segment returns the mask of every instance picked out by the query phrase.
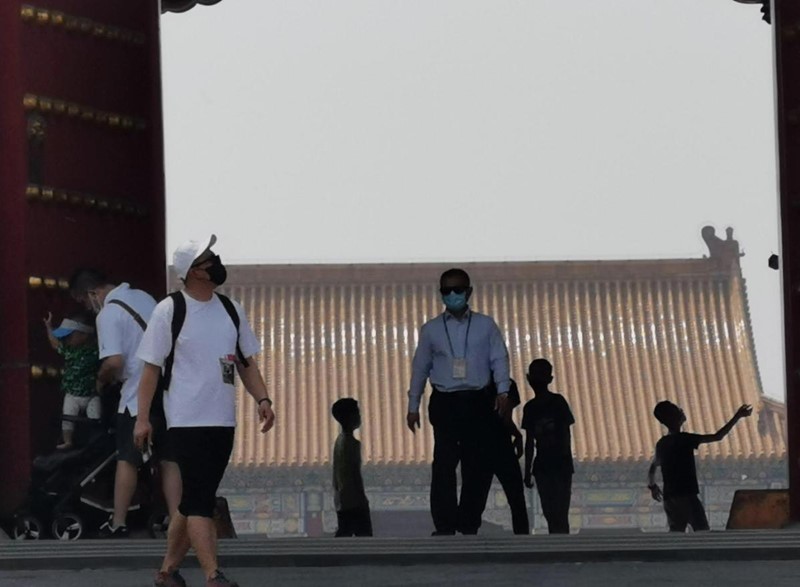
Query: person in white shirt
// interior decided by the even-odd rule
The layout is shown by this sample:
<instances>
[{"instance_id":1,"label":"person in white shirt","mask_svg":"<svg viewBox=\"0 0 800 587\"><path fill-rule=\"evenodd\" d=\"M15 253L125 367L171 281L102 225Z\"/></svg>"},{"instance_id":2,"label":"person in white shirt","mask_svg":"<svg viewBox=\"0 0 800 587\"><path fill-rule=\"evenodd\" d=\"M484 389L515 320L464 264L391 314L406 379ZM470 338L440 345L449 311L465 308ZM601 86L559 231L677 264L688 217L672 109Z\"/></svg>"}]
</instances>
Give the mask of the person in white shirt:
<instances>
[{"instance_id":1,"label":"person in white shirt","mask_svg":"<svg viewBox=\"0 0 800 587\"><path fill-rule=\"evenodd\" d=\"M164 404L171 447L180 468L183 481L183 492L177 514L170 524L165 558L155 580L156 587L183 587L185 583L178 570L190 547L194 548L209 587L234 586L218 569L215 527L213 517L217 490L232 452L235 423L235 397L234 374L237 370L245 388L256 401L257 414L263 424L261 431L266 432L273 427L275 418L264 381L254 357L261 348L240 305L214 292L226 279L226 270L219 257L211 249L217 238L213 235L202 241L188 241L174 252L173 266L185 286L182 291L171 295L156 306L136 355L146 363L139 387L139 413L134 431L135 442L141 449L146 446L152 433L148 413L160 376L165 377ZM181 316L179 336L175 337L172 330L175 316Z\"/></svg>"},{"instance_id":2,"label":"person in white shirt","mask_svg":"<svg viewBox=\"0 0 800 587\"><path fill-rule=\"evenodd\" d=\"M420 404L428 378L433 389L428 408L429 419L434 431L434 450L431 486L431 513L435 528L434 535L477 534L486 500L485 479L491 476L488 433L493 429L493 408L503 417L509 408L508 395L510 384L508 351L501 332L493 319L470 309L469 302L472 292L469 275L462 269L454 268L442 273L440 280L440 295L446 311L427 322L421 327L417 348L413 359L407 418L407 426L413 433L420 425ZM456 471L460 461L462 486L459 502Z\"/></svg>"},{"instance_id":3,"label":"person in white shirt","mask_svg":"<svg viewBox=\"0 0 800 587\"><path fill-rule=\"evenodd\" d=\"M70 280L70 292L75 299L97 314L96 323L100 359L102 363L97 375L97 390L101 395L110 385L121 383L120 398L116 422L117 462L114 490L114 507L112 517L100 527L100 536L110 538L128 537L129 532L125 521L138 483L138 471L143 463L143 454L133 444L132 433L138 411L137 390L145 362L136 357L136 351L156 302L147 292L129 287L129 283L111 284L105 274L95 269L85 268L76 270ZM181 491L180 473L169 452L162 408L152 413L156 435L154 450L160 462L165 500L171 517L176 513Z\"/></svg>"}]
</instances>

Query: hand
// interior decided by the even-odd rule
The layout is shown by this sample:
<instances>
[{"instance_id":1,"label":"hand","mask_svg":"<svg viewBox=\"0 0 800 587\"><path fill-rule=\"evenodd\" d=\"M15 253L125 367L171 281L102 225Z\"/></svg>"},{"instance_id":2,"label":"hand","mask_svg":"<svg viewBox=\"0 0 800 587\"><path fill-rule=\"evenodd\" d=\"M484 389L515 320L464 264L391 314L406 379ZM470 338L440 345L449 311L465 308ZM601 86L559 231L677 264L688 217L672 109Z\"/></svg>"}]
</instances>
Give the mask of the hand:
<instances>
[{"instance_id":1,"label":"hand","mask_svg":"<svg viewBox=\"0 0 800 587\"><path fill-rule=\"evenodd\" d=\"M513 441L514 451L516 459L518 460L524 455L523 442L522 435L516 435Z\"/></svg>"},{"instance_id":2,"label":"hand","mask_svg":"<svg viewBox=\"0 0 800 587\"><path fill-rule=\"evenodd\" d=\"M52 331L53 330L52 325L52 312L48 312L48 313L47 317L43 319L43 321L48 331Z\"/></svg>"},{"instance_id":3,"label":"hand","mask_svg":"<svg viewBox=\"0 0 800 587\"><path fill-rule=\"evenodd\" d=\"M532 475L529 473L525 475L524 479L524 483L526 487L530 489L534 488L535 484Z\"/></svg>"},{"instance_id":4,"label":"hand","mask_svg":"<svg viewBox=\"0 0 800 587\"><path fill-rule=\"evenodd\" d=\"M420 416L418 412L409 412L407 415L407 425L413 434L414 433L420 428Z\"/></svg>"},{"instance_id":5,"label":"hand","mask_svg":"<svg viewBox=\"0 0 800 587\"><path fill-rule=\"evenodd\" d=\"M745 404L739 408L734 416L737 420L742 418L749 417L752 413L753 409L751 405Z\"/></svg>"},{"instance_id":6,"label":"hand","mask_svg":"<svg viewBox=\"0 0 800 587\"><path fill-rule=\"evenodd\" d=\"M510 404L507 393L497 395L495 402L495 409L501 417L505 418L509 412Z\"/></svg>"},{"instance_id":7,"label":"hand","mask_svg":"<svg viewBox=\"0 0 800 587\"><path fill-rule=\"evenodd\" d=\"M144 451L146 447L152 446L152 436L153 430L149 420L141 420L137 418L134 428L134 444L139 450Z\"/></svg>"},{"instance_id":8,"label":"hand","mask_svg":"<svg viewBox=\"0 0 800 587\"><path fill-rule=\"evenodd\" d=\"M657 502L661 502L663 498L663 494L661 488L656 484L654 484L649 486L651 493L652 498Z\"/></svg>"},{"instance_id":9,"label":"hand","mask_svg":"<svg viewBox=\"0 0 800 587\"><path fill-rule=\"evenodd\" d=\"M265 401L259 403L257 407L259 417L259 421L263 424L260 432L265 433L273 427L275 422L275 415L269 402Z\"/></svg>"}]
</instances>

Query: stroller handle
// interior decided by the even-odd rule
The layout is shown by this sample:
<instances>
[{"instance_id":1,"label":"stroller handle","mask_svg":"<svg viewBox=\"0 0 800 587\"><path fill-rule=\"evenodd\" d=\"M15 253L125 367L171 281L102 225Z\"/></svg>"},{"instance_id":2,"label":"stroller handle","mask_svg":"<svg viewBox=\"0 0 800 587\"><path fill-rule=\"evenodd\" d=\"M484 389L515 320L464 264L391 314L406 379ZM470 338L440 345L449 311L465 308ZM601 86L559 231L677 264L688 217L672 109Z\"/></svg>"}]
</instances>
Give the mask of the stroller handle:
<instances>
[{"instance_id":1,"label":"stroller handle","mask_svg":"<svg viewBox=\"0 0 800 587\"><path fill-rule=\"evenodd\" d=\"M101 419L95 419L79 416L74 416L61 414L61 421L83 424L98 425L101 423Z\"/></svg>"}]
</instances>

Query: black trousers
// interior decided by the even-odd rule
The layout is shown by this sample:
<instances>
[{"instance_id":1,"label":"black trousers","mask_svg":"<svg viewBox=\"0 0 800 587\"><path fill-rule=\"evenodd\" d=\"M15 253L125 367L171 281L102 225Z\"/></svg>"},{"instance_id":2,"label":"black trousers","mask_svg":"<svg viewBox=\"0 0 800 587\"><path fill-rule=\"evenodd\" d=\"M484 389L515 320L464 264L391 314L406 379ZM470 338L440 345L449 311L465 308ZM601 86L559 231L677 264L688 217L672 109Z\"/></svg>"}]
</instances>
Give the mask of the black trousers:
<instances>
[{"instance_id":1,"label":"black trousers","mask_svg":"<svg viewBox=\"0 0 800 587\"><path fill-rule=\"evenodd\" d=\"M370 511L368 505L361 508L337 511L338 527L334 537L349 537L353 536L362 537L371 537L373 534Z\"/></svg>"},{"instance_id":2,"label":"black trousers","mask_svg":"<svg viewBox=\"0 0 800 587\"><path fill-rule=\"evenodd\" d=\"M669 528L670 532L685 532L688 524L696 532L709 530L709 525L704 508L702 503L697 495L682 495L680 496L672 496L664 498L664 509L667 516Z\"/></svg>"},{"instance_id":3,"label":"black trousers","mask_svg":"<svg viewBox=\"0 0 800 587\"><path fill-rule=\"evenodd\" d=\"M550 472L544 472L534 475L544 516L548 523L548 530L550 534L569 534L569 510L571 499L571 493L572 473Z\"/></svg>"},{"instance_id":4,"label":"black trousers","mask_svg":"<svg viewBox=\"0 0 800 587\"><path fill-rule=\"evenodd\" d=\"M483 483L483 498L482 502L484 509L491 487L492 480L496 476L502 487L511 510L512 520L512 526L514 534L526 535L530 533L529 519L520 464L515 454L510 434L500 419L495 416L489 440L489 464Z\"/></svg>"},{"instance_id":5,"label":"black trousers","mask_svg":"<svg viewBox=\"0 0 800 587\"><path fill-rule=\"evenodd\" d=\"M434 430L434 454L432 467L431 498L431 513L436 531L440 533L451 533L459 531L465 534L476 534L481 524L481 515L485 506L486 496L484 489L489 452L487 437L491 420L494 416L489 396L484 390L476 391L462 391L445 393L434 391L429 402L429 418ZM457 495L457 468L460 461L462 483L460 500Z\"/></svg>"}]
</instances>

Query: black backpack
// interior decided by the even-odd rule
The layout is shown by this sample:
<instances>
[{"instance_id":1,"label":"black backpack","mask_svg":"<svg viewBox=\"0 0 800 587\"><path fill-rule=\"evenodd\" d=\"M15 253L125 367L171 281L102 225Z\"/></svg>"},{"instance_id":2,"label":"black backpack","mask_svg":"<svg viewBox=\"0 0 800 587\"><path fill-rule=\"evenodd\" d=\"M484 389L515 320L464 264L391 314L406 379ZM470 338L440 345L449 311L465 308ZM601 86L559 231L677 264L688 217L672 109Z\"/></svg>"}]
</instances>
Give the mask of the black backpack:
<instances>
[{"instance_id":1,"label":"black backpack","mask_svg":"<svg viewBox=\"0 0 800 587\"><path fill-rule=\"evenodd\" d=\"M171 349L165 360L164 366L158 388L158 393L168 389L171 381L175 350L175 346L186 317L186 300L181 292L174 292L167 296L173 300L173 315L171 323ZM233 322L237 332L236 354L240 362L245 368L249 365L240 348L239 339L240 318L232 302L226 295L215 293ZM137 312L127 304L119 300L112 300L107 303L118 305L127 311L142 329L146 330L147 324ZM161 402L154 401L154 405Z\"/></svg>"}]
</instances>

